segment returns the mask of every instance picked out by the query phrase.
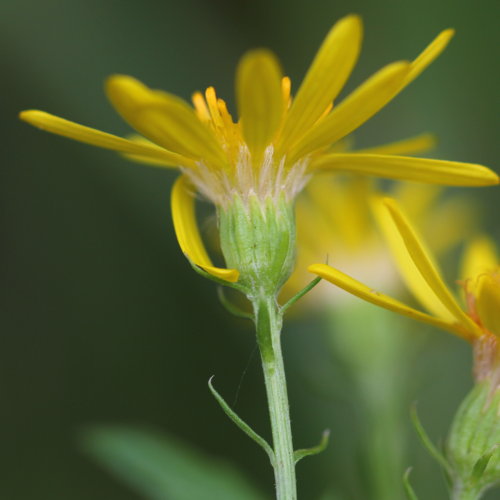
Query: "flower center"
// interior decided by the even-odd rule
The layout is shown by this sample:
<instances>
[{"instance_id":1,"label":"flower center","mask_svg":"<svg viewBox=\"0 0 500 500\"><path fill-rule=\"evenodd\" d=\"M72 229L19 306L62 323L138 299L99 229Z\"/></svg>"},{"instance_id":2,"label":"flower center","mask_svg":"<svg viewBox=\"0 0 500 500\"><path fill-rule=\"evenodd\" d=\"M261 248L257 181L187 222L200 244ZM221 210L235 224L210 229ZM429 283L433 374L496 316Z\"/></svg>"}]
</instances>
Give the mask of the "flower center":
<instances>
[{"instance_id":1,"label":"flower center","mask_svg":"<svg viewBox=\"0 0 500 500\"><path fill-rule=\"evenodd\" d=\"M235 164L229 169L214 169L199 161L196 169L183 169L184 173L188 176L199 192L211 201L217 206L226 207L236 196L246 203L255 196L262 201L269 199L277 200L284 196L287 201L291 202L302 189L308 180L307 167L310 159L306 157L301 159L291 166L287 165L284 156L276 158L273 145L267 147L260 162L256 166L246 145L241 142Z\"/></svg>"}]
</instances>

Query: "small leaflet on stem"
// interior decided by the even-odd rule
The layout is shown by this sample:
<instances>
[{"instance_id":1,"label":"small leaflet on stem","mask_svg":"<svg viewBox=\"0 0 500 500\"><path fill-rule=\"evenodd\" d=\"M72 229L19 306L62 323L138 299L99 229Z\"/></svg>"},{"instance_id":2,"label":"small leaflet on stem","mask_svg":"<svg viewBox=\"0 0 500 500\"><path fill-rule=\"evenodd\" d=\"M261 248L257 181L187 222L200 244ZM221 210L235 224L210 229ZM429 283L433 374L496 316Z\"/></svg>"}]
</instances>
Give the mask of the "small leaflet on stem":
<instances>
[{"instance_id":1,"label":"small leaflet on stem","mask_svg":"<svg viewBox=\"0 0 500 500\"><path fill-rule=\"evenodd\" d=\"M294 304L305 295L309 292L321 281L322 277L318 277L314 279L300 291L293 297L286 302L281 308L281 313L283 314Z\"/></svg>"},{"instance_id":2,"label":"small leaflet on stem","mask_svg":"<svg viewBox=\"0 0 500 500\"><path fill-rule=\"evenodd\" d=\"M246 434L260 446L261 446L268 455L271 463L274 467L275 458L274 451L266 440L259 435L235 413L216 390L213 386L212 381L215 376L211 376L208 382L209 389L227 416Z\"/></svg>"},{"instance_id":3,"label":"small leaflet on stem","mask_svg":"<svg viewBox=\"0 0 500 500\"><path fill-rule=\"evenodd\" d=\"M221 285L217 289L218 298L225 309L231 314L237 317L245 319L254 320L254 315L241 309L230 301L226 296L224 289Z\"/></svg>"},{"instance_id":4,"label":"small leaflet on stem","mask_svg":"<svg viewBox=\"0 0 500 500\"><path fill-rule=\"evenodd\" d=\"M435 460L442 466L447 474L448 478L452 475L452 470L450 465L446 459L440 451L436 447L432 442L422 425L418 417L415 404L413 404L410 411L410 414L413 425L421 441L424 446Z\"/></svg>"},{"instance_id":5,"label":"small leaflet on stem","mask_svg":"<svg viewBox=\"0 0 500 500\"><path fill-rule=\"evenodd\" d=\"M295 464L299 462L303 458L307 456L314 455L318 454L325 450L328 445L330 434L330 430L326 429L323 433L320 443L317 446L305 449L300 449L295 451L294 454Z\"/></svg>"},{"instance_id":6,"label":"small leaflet on stem","mask_svg":"<svg viewBox=\"0 0 500 500\"><path fill-rule=\"evenodd\" d=\"M409 477L413 467L409 467L405 472L403 476L403 483L406 495L408 499L409 500L418 500L418 498L410 482L410 481Z\"/></svg>"}]
</instances>

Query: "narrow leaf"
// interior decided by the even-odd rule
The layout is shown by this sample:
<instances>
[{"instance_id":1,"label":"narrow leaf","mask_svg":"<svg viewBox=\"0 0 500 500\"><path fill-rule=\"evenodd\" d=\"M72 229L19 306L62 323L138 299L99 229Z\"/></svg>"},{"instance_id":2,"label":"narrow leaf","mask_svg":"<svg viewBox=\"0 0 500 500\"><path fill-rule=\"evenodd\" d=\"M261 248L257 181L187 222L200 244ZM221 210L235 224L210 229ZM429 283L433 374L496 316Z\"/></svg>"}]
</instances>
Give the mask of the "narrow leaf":
<instances>
[{"instance_id":1,"label":"narrow leaf","mask_svg":"<svg viewBox=\"0 0 500 500\"><path fill-rule=\"evenodd\" d=\"M275 459L273 450L266 440L259 435L235 413L216 390L212 384L213 375L208 382L209 388L215 398L225 413L237 426L260 446L261 446L268 455L272 465L274 466L274 461Z\"/></svg>"},{"instance_id":2,"label":"narrow leaf","mask_svg":"<svg viewBox=\"0 0 500 500\"><path fill-rule=\"evenodd\" d=\"M406 495L408 499L409 500L418 500L418 498L412 486L411 486L409 478L412 468L410 468L412 467L408 468L403 476L403 483Z\"/></svg>"},{"instance_id":3,"label":"narrow leaf","mask_svg":"<svg viewBox=\"0 0 500 500\"><path fill-rule=\"evenodd\" d=\"M322 437L320 442L317 446L305 449L300 449L295 451L294 454L295 463L299 462L303 458L307 456L314 455L318 454L325 450L329 442L330 430L327 429L323 432Z\"/></svg>"},{"instance_id":4,"label":"narrow leaf","mask_svg":"<svg viewBox=\"0 0 500 500\"><path fill-rule=\"evenodd\" d=\"M412 405L410 413L412 422L415 429L421 441L424 446L435 460L444 468L449 477L452 475L452 470L450 465L446 459L443 455L432 442L427 434L420 421L418 417L415 405Z\"/></svg>"},{"instance_id":5,"label":"narrow leaf","mask_svg":"<svg viewBox=\"0 0 500 500\"><path fill-rule=\"evenodd\" d=\"M281 308L282 315L287 310L300 299L310 291L321 281L322 277L318 277L314 279L300 291L293 297L286 302Z\"/></svg>"},{"instance_id":6,"label":"narrow leaf","mask_svg":"<svg viewBox=\"0 0 500 500\"><path fill-rule=\"evenodd\" d=\"M225 309L231 314L235 316L240 318L254 320L253 314L252 314L241 309L237 306L228 300L225 294L224 288L220 285L217 290L219 300Z\"/></svg>"}]
</instances>

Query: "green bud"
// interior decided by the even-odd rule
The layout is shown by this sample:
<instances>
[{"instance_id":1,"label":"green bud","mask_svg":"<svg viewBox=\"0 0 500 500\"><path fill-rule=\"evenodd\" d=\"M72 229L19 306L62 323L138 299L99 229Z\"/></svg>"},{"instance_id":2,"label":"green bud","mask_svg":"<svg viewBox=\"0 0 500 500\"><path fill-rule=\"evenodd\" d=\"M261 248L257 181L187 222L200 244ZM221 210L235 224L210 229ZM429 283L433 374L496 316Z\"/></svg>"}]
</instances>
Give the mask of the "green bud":
<instances>
[{"instance_id":1,"label":"green bud","mask_svg":"<svg viewBox=\"0 0 500 500\"><path fill-rule=\"evenodd\" d=\"M492 381L487 379L477 384L462 403L454 419L447 445L447 454L452 473L453 498L463 500L480 498L483 492L496 484L500 483L500 389Z\"/></svg>"},{"instance_id":2,"label":"green bud","mask_svg":"<svg viewBox=\"0 0 500 500\"><path fill-rule=\"evenodd\" d=\"M276 199L268 196L264 201L254 195L244 201L238 197L234 197L230 205L219 209L218 213L221 247L228 267L237 269L240 273L239 283L245 288L250 299L260 296L275 296L283 284L288 278L293 270L295 258L295 225L293 205L283 197Z\"/></svg>"}]
</instances>

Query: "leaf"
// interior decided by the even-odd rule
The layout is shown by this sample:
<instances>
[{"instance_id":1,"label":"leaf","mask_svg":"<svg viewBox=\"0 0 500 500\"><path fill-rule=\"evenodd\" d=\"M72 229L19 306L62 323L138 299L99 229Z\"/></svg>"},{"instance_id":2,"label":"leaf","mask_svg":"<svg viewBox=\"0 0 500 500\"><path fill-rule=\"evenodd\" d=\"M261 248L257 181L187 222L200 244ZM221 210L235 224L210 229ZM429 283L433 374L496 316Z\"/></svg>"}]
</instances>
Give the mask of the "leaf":
<instances>
[{"instance_id":1,"label":"leaf","mask_svg":"<svg viewBox=\"0 0 500 500\"><path fill-rule=\"evenodd\" d=\"M283 314L293 305L300 299L310 291L321 281L322 277L318 277L314 279L294 296L287 301L281 308L281 313Z\"/></svg>"},{"instance_id":2,"label":"leaf","mask_svg":"<svg viewBox=\"0 0 500 500\"><path fill-rule=\"evenodd\" d=\"M318 454L325 450L328 445L330 433L328 429L323 432L322 437L320 442L317 446L305 449L300 449L295 451L294 454L295 463L297 463L303 458L307 456L314 455Z\"/></svg>"},{"instance_id":3,"label":"leaf","mask_svg":"<svg viewBox=\"0 0 500 500\"><path fill-rule=\"evenodd\" d=\"M452 476L452 469L450 465L446 459L440 451L436 447L432 442L427 434L420 421L418 417L415 404L414 406L413 404L410 413L412 422L415 429L421 441L424 446L435 460L443 467L446 472L448 476Z\"/></svg>"},{"instance_id":4,"label":"leaf","mask_svg":"<svg viewBox=\"0 0 500 500\"><path fill-rule=\"evenodd\" d=\"M215 398L225 413L237 426L260 446L261 446L268 455L271 463L274 466L275 455L273 450L266 440L259 435L234 412L213 386L212 383L213 375L208 382L209 388Z\"/></svg>"},{"instance_id":5,"label":"leaf","mask_svg":"<svg viewBox=\"0 0 500 500\"><path fill-rule=\"evenodd\" d=\"M149 500L191 500L195 499L214 500L261 500L265 498L230 464L210 456L205 455L172 437L158 432L125 426L92 427L82 434L83 448L98 462Z\"/></svg>"},{"instance_id":6,"label":"leaf","mask_svg":"<svg viewBox=\"0 0 500 500\"><path fill-rule=\"evenodd\" d=\"M418 498L412 486L411 486L409 478L412 469L411 467L406 470L406 471L403 477L403 483L406 495L408 499L409 500L418 500Z\"/></svg>"},{"instance_id":7,"label":"leaf","mask_svg":"<svg viewBox=\"0 0 500 500\"><path fill-rule=\"evenodd\" d=\"M241 309L237 306L228 300L225 294L225 290L221 285L217 289L218 298L225 309L231 314L235 316L240 318L254 320L253 314L245 311Z\"/></svg>"}]
</instances>

